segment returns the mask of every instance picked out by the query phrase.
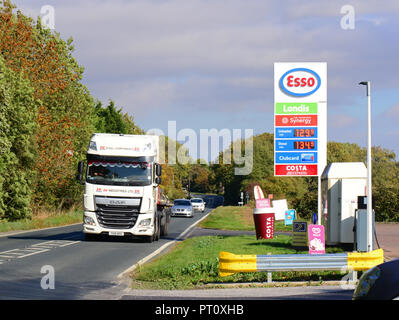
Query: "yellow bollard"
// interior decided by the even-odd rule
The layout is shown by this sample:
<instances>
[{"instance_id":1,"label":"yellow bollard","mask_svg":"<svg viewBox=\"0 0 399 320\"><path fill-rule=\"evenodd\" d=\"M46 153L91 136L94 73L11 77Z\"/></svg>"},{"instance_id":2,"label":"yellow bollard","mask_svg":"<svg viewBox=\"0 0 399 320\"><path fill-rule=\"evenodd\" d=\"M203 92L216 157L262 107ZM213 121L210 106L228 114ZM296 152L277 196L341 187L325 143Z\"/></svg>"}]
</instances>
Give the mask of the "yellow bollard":
<instances>
[{"instance_id":1,"label":"yellow bollard","mask_svg":"<svg viewBox=\"0 0 399 320\"><path fill-rule=\"evenodd\" d=\"M371 268L384 262L384 256L383 249L379 249L368 252L348 252L347 262L348 268L357 271L369 270Z\"/></svg>"},{"instance_id":2,"label":"yellow bollard","mask_svg":"<svg viewBox=\"0 0 399 320\"><path fill-rule=\"evenodd\" d=\"M223 277L223 276L227 276L231 275L235 273L244 272L257 272L257 255L237 255L227 252L220 252L219 257L219 275Z\"/></svg>"}]
</instances>

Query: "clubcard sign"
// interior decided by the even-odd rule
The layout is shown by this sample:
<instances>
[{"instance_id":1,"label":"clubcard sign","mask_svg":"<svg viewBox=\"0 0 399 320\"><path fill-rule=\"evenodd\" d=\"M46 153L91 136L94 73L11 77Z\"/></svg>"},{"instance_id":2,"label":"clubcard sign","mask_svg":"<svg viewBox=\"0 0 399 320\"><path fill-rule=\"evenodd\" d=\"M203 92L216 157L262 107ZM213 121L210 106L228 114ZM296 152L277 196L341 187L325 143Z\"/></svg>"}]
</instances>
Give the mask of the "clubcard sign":
<instances>
[{"instance_id":1,"label":"clubcard sign","mask_svg":"<svg viewBox=\"0 0 399 320\"><path fill-rule=\"evenodd\" d=\"M275 117L274 122L274 168L275 176L320 176L326 164L327 134L327 63L274 63L274 95L275 99L274 110Z\"/></svg>"}]
</instances>

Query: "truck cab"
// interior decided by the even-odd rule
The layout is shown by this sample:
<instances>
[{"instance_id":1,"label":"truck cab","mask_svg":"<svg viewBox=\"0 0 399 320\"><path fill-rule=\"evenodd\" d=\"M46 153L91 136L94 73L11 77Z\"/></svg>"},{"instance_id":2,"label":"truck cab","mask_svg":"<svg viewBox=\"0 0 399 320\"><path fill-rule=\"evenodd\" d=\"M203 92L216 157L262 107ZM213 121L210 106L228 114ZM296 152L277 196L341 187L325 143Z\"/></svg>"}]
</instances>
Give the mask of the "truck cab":
<instances>
[{"instance_id":1,"label":"truck cab","mask_svg":"<svg viewBox=\"0 0 399 320\"><path fill-rule=\"evenodd\" d=\"M150 135L133 135L96 133L92 135L86 156L86 161L79 162L78 171L78 179L86 185L83 197L84 215L83 231L89 240L94 235L125 236L135 236L142 237L150 242L159 239L161 232L166 226L161 224L168 223L168 219L164 217L165 211L159 202L159 185L161 181L161 167L159 163L159 137Z\"/></svg>"}]
</instances>

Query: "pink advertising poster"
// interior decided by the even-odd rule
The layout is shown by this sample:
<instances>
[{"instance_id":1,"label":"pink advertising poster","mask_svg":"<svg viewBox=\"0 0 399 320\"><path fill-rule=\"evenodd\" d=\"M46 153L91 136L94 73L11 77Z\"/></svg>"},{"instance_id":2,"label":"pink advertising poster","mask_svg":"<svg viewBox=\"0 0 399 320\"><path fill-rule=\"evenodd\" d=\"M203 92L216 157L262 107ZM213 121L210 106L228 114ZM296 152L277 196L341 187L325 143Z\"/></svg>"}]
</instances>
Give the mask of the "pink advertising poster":
<instances>
[{"instance_id":1,"label":"pink advertising poster","mask_svg":"<svg viewBox=\"0 0 399 320\"><path fill-rule=\"evenodd\" d=\"M270 199L267 199L263 198L261 199L257 199L256 202L256 208L268 208L272 207L270 205Z\"/></svg>"},{"instance_id":2,"label":"pink advertising poster","mask_svg":"<svg viewBox=\"0 0 399 320\"><path fill-rule=\"evenodd\" d=\"M309 250L309 254L325 254L325 237L324 226L320 225L314 225L312 224L308 226L308 230Z\"/></svg>"}]
</instances>

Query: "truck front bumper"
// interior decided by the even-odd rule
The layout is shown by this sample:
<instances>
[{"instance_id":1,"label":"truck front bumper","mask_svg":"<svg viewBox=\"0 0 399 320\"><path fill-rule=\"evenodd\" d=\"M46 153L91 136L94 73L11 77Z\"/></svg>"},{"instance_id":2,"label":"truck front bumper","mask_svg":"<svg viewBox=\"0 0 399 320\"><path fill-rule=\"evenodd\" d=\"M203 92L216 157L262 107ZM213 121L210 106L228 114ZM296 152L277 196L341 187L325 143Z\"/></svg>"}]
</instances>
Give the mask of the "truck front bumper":
<instances>
[{"instance_id":1,"label":"truck front bumper","mask_svg":"<svg viewBox=\"0 0 399 320\"><path fill-rule=\"evenodd\" d=\"M83 232L89 234L96 234L119 235L147 236L152 236L154 233L154 223L153 214L139 214L136 222L133 228L126 229L122 229L108 228L101 226L98 222L95 212L85 211L84 214Z\"/></svg>"}]
</instances>

